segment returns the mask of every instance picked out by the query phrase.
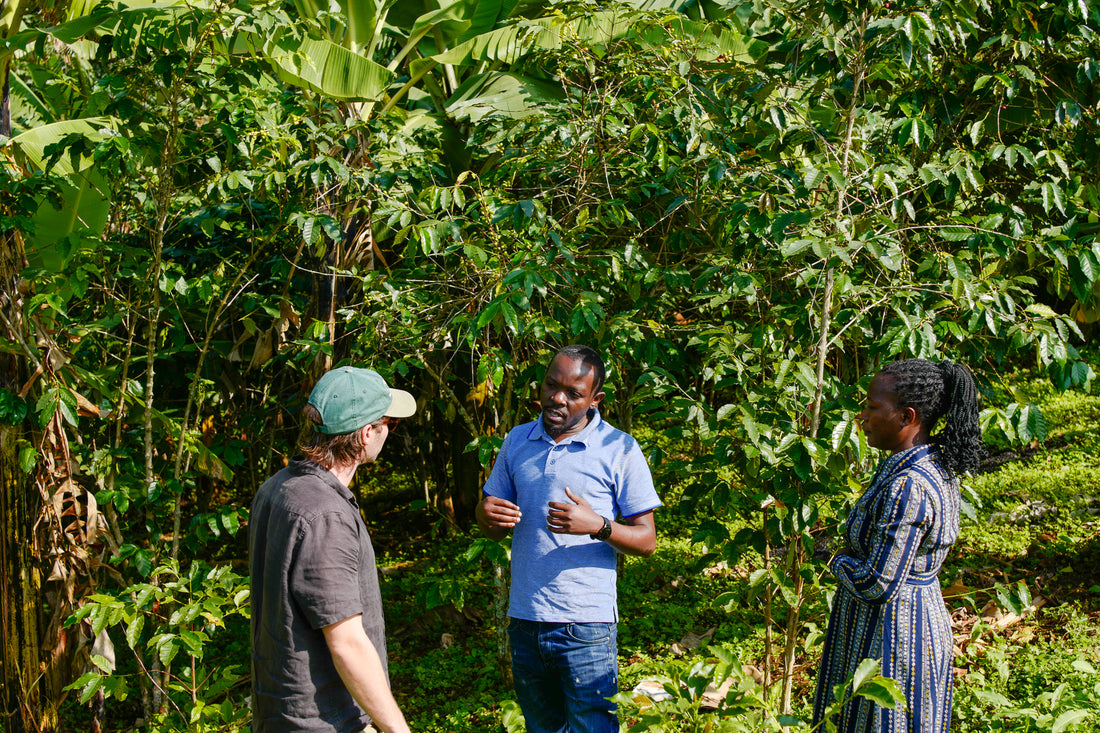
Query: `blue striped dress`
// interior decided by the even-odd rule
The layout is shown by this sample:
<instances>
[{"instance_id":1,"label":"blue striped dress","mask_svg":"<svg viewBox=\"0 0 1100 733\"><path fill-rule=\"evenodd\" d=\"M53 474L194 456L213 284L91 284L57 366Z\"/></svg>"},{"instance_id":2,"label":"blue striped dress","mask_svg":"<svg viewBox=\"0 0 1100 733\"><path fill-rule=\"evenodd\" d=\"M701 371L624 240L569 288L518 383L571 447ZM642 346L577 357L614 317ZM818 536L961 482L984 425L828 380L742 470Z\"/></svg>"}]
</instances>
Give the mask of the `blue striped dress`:
<instances>
[{"instance_id":1,"label":"blue striped dress","mask_svg":"<svg viewBox=\"0 0 1100 733\"><path fill-rule=\"evenodd\" d=\"M889 710L858 696L833 719L840 733L945 733L950 729L952 692L953 636L937 573L958 535L960 498L957 482L948 478L938 466L934 446L922 445L891 455L880 463L870 487L857 501L847 519L846 534L852 556L838 555L829 564L838 582L818 673L813 723L821 722L826 706L833 702L833 687L846 681L864 658L881 659L883 675L896 680L907 698L907 707Z\"/></svg>"}]
</instances>

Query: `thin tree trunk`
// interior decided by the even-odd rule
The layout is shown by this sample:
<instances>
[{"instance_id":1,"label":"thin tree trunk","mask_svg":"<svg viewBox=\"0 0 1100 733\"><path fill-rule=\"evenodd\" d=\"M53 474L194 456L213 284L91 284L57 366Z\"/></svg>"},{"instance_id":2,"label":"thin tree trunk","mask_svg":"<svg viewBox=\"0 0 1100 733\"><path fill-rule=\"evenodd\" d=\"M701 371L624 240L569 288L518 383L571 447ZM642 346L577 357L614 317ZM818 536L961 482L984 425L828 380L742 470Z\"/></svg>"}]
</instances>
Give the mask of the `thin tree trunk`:
<instances>
[{"instance_id":1,"label":"thin tree trunk","mask_svg":"<svg viewBox=\"0 0 1100 733\"><path fill-rule=\"evenodd\" d=\"M766 595L765 604L765 627L763 677L762 683L764 698L767 699L772 682L773 650L774 646L773 637L773 606L774 590L766 585L765 590ZM768 508L766 505L762 513L763 530L765 537L765 543L763 556L764 570L770 570L771 564L771 549L767 529L767 514Z\"/></svg>"},{"instance_id":2,"label":"thin tree trunk","mask_svg":"<svg viewBox=\"0 0 1100 733\"><path fill-rule=\"evenodd\" d=\"M843 234L851 235L851 227L846 224L848 178L856 115L865 69L865 35L867 20L865 15L860 22L859 42L856 48L856 54L850 67L852 82L851 102L848 110L845 137L841 154L841 169L845 185L838 191L836 214L836 227ZM831 265L827 265L819 322L816 367L816 383L809 428L809 438L815 439L819 431L824 390L825 368L830 342L830 334L835 284L835 270ZM786 628L787 637L783 663L783 682L781 700L781 711L785 714L790 714L797 631L800 625L800 607L797 605L788 609ZM796 536L791 541L788 554L790 562L788 570L795 584L796 596L800 604L802 599L803 583L800 571L803 547L801 537Z\"/></svg>"},{"instance_id":3,"label":"thin tree trunk","mask_svg":"<svg viewBox=\"0 0 1100 733\"><path fill-rule=\"evenodd\" d=\"M45 707L40 698L40 662L42 658L40 643L44 623L42 590L43 580L32 551L33 528L38 506L38 493L30 483L30 476L19 467L18 447L24 436L21 426L0 426L0 514L3 518L0 542L0 631L3 647L3 672L1 677L4 721L0 721L0 729L34 731L50 728L49 721L40 719ZM12 374L5 370L5 378Z\"/></svg>"},{"instance_id":4,"label":"thin tree trunk","mask_svg":"<svg viewBox=\"0 0 1100 733\"><path fill-rule=\"evenodd\" d=\"M788 572L794 581L797 604L788 608L785 626L785 642L782 661L783 675L783 682L781 690L781 709L784 714L791 714L792 690L799 627L801 623L800 614L804 588L804 581L799 570L803 560L803 547L801 535L795 534L788 546Z\"/></svg>"},{"instance_id":5,"label":"thin tree trunk","mask_svg":"<svg viewBox=\"0 0 1100 733\"><path fill-rule=\"evenodd\" d=\"M24 430L29 416L18 425L0 424L0 579L0 643L2 647L2 671L0 675L0 696L3 706L0 730L40 731L53 728L57 721L50 711L56 708L43 699L42 650L45 599L41 567L34 557L34 527L41 501L31 475L21 469L19 451L32 437ZM25 354L0 354L0 385L17 394L28 381L32 367L39 367L38 358L22 332L23 324L19 274L26 265L17 234L11 233L0 238L0 337L20 346Z\"/></svg>"},{"instance_id":6,"label":"thin tree trunk","mask_svg":"<svg viewBox=\"0 0 1100 733\"><path fill-rule=\"evenodd\" d=\"M513 682L512 670L510 661L509 640L507 631L509 622L507 614L509 591L507 576L502 566L494 564L492 570L494 585L494 616L496 621L497 659L503 683L507 687L511 687Z\"/></svg>"},{"instance_id":7,"label":"thin tree trunk","mask_svg":"<svg viewBox=\"0 0 1100 733\"><path fill-rule=\"evenodd\" d=\"M155 379L155 364L157 352L157 336L160 312L160 292L159 283L162 263L163 235L165 217L163 212L158 220L152 243L153 261L151 269L152 297L147 317L146 360L146 376L143 398L144 406L144 482L147 494L153 493L157 480L154 464L154 450L155 440L153 432L154 395ZM151 670L154 683L151 690L143 687L142 704L146 720L152 720L152 714L160 711L163 704L160 657L154 653ZM156 519L151 508L146 506L146 525L155 533Z\"/></svg>"}]
</instances>

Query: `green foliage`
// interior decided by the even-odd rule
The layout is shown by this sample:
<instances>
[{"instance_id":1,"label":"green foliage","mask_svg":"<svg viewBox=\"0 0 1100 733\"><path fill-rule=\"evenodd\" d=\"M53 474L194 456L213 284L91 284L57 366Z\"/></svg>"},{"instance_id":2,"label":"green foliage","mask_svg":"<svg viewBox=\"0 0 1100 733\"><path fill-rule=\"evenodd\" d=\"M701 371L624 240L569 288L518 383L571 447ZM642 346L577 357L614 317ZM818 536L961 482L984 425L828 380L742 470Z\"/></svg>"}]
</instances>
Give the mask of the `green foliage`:
<instances>
[{"instance_id":1,"label":"green foliage","mask_svg":"<svg viewBox=\"0 0 1100 733\"><path fill-rule=\"evenodd\" d=\"M525 399L554 347L584 341L604 351L610 364L608 418L627 431L644 426L658 481L680 502L700 555L696 568L752 562L748 584L790 678L806 612L821 602L819 546L846 511L872 458L854 422L864 383L883 362L900 356L945 357L971 365L994 397L998 372L1035 363L1055 390L1093 389L1096 363L1077 350L1100 303L1098 80L1094 6L1017 1L848 3L748 0L694 4L684 12L574 3L462 3L421 14L414 4L348 3L340 13L302 3L294 14L278 3L77 7L67 23L40 9L7 44L13 55L13 133L0 177L0 232L27 261L4 352L43 372L23 404L0 390L0 421L17 422L33 411L39 436L20 447L24 472L56 465L41 446L60 445L113 527L118 588L135 586L166 559L242 555L240 526L251 491L294 448L296 412L317 373L343 360L372 364L425 397L404 457L433 505L450 507L461 525L505 430L530 416ZM1059 440L1059 420L1029 394L989 400L982 424L999 448ZM498 549L474 544L458 573L423 578L409 593L422 607L465 607L496 592L479 561L502 562ZM206 641L169 633L172 663ZM738 597L720 598L726 617L747 612ZM985 502L1007 495L975 482ZM356 88L334 89L352 68ZM1066 475L1086 481L1091 464Z\"/></svg>"},{"instance_id":2,"label":"green foliage","mask_svg":"<svg viewBox=\"0 0 1100 733\"><path fill-rule=\"evenodd\" d=\"M957 692L955 710L959 728L964 731L1082 731L1095 729L1097 707L1100 702L1100 675L1095 667L1094 644L1087 633L1078 632L1071 635L1072 642L1029 642L1027 654L1022 655L1019 646L998 642L984 652ZM1079 627L1083 619L1078 617L1070 628Z\"/></svg>"},{"instance_id":3,"label":"green foliage","mask_svg":"<svg viewBox=\"0 0 1100 733\"><path fill-rule=\"evenodd\" d=\"M136 584L111 594L99 593L89 596L83 606L67 620L66 625L85 624L94 638L123 639L139 664L132 674L119 674L105 656L92 654L93 669L68 686L77 691L83 704L98 693L124 702L142 683L140 678L151 678L150 666L155 657L166 670L176 660L178 669L167 684L168 709L149 723L151 731L219 731L240 728L249 718L244 704L249 662L247 643L241 648L242 635L247 640L247 622L242 629L235 621L249 618L249 592L247 581L226 566L211 568L193 562L183 575L173 562L157 568L151 574L150 582ZM226 645L226 641L233 641L236 647Z\"/></svg>"},{"instance_id":4,"label":"green foliage","mask_svg":"<svg viewBox=\"0 0 1100 733\"><path fill-rule=\"evenodd\" d=\"M526 729L525 724L519 704L514 701L507 701L502 706L501 722L506 733L523 733Z\"/></svg>"},{"instance_id":5,"label":"green foliage","mask_svg":"<svg viewBox=\"0 0 1100 733\"><path fill-rule=\"evenodd\" d=\"M790 726L805 726L803 721L777 711L761 686L754 680L738 657L725 649L712 648L709 655L698 661L673 661L661 666L664 675L663 694L621 693L614 698L630 732L657 731L666 733L694 731L726 731L730 733L785 730ZM814 730L835 730L831 719L855 696L865 697L886 708L894 708L905 703L904 695L895 681L881 676L878 660L867 659L862 662L849 680L837 686L835 703L827 709L825 719ZM708 692L718 699L705 706L705 696ZM727 690L723 696L716 690Z\"/></svg>"},{"instance_id":6,"label":"green foliage","mask_svg":"<svg viewBox=\"0 0 1100 733\"><path fill-rule=\"evenodd\" d=\"M28 408L25 402L14 393L6 389L0 390L0 421L12 425L16 425L22 422L28 413Z\"/></svg>"}]
</instances>

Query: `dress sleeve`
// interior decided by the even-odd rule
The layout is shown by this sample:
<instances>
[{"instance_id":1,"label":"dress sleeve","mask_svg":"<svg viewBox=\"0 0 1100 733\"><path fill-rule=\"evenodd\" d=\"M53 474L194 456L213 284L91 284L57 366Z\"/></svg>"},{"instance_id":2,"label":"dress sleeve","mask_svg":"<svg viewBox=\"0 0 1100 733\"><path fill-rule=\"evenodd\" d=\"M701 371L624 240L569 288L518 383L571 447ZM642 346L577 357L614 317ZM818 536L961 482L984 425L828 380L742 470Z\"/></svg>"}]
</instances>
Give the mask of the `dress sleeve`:
<instances>
[{"instance_id":1,"label":"dress sleeve","mask_svg":"<svg viewBox=\"0 0 1100 733\"><path fill-rule=\"evenodd\" d=\"M924 486L910 476L902 475L890 484L870 532L868 557L839 555L832 560L831 568L839 583L860 599L869 603L886 603L895 596L908 577L922 541L931 511Z\"/></svg>"}]
</instances>

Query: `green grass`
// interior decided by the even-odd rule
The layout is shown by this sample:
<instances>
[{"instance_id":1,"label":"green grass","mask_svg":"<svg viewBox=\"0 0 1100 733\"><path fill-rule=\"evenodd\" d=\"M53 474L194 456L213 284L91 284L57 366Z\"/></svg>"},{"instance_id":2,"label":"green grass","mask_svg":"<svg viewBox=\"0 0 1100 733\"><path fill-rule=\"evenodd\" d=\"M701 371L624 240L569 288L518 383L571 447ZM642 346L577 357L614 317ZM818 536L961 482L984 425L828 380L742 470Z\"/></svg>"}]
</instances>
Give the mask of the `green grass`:
<instances>
[{"instance_id":1,"label":"green grass","mask_svg":"<svg viewBox=\"0 0 1100 733\"><path fill-rule=\"evenodd\" d=\"M1039 379L1023 383L1018 393L1038 402L1046 419L1049 433L1043 443L1016 450L1000 458L1010 458L995 471L975 477L970 483L983 502L977 521L966 522L946 572L975 591L964 601L977 610L996 596L996 589L1024 583L1030 594L1046 601L1038 612L1005 629L993 629L979 622L970 632L974 640L963 645L964 653L955 659L959 675L954 710L959 732L1054 730L1060 720L1067 730L1100 731L1100 536L1100 396L1077 393L1057 394ZM1088 710L1091 714L1070 726L1073 710Z\"/></svg>"},{"instance_id":2,"label":"green grass","mask_svg":"<svg viewBox=\"0 0 1100 733\"><path fill-rule=\"evenodd\" d=\"M1095 715L1100 698L1100 640L1095 613L1087 614L1074 605L1064 604L1045 610L1033 620L1023 622L1007 632L982 634L956 662L965 673L958 681L954 710L957 730L963 732L1051 730L1060 715L1071 716L1076 709L1091 713L1074 730L1100 731L1100 722ZM1054 691L1060 691L1057 701L1051 697Z\"/></svg>"}]
</instances>

